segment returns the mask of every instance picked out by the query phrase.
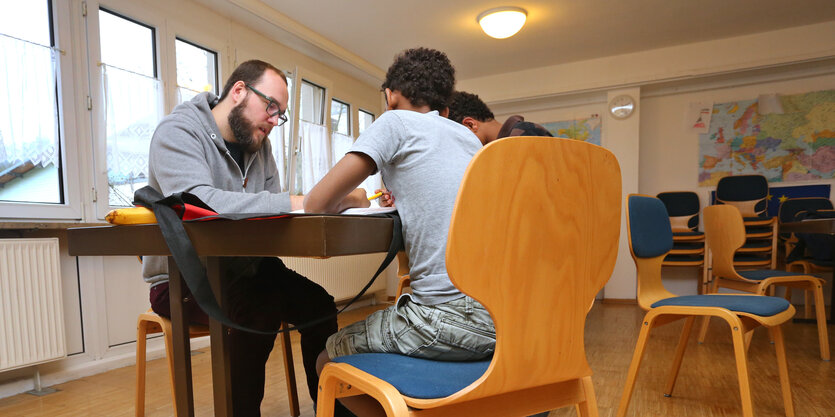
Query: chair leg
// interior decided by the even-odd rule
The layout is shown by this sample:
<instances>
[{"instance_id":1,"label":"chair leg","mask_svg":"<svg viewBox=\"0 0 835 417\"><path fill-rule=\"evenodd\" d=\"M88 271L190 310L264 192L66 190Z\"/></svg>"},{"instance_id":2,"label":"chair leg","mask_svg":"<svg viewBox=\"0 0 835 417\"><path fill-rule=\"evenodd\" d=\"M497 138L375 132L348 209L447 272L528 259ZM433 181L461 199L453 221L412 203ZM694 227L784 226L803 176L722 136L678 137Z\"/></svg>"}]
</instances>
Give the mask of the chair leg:
<instances>
[{"instance_id":1,"label":"chair leg","mask_svg":"<svg viewBox=\"0 0 835 417\"><path fill-rule=\"evenodd\" d=\"M708 329L711 316L705 316L702 318L698 339L698 343L700 344L704 343Z\"/></svg>"},{"instance_id":2,"label":"chair leg","mask_svg":"<svg viewBox=\"0 0 835 417\"><path fill-rule=\"evenodd\" d=\"M696 318L695 316L690 316L685 321L673 362L670 375L666 389L664 393L665 397L671 397L680 368L690 334Z\"/></svg>"},{"instance_id":3,"label":"chair leg","mask_svg":"<svg viewBox=\"0 0 835 417\"><path fill-rule=\"evenodd\" d=\"M827 321L823 296L822 286L819 281L812 283L815 300L815 306L817 321L820 351L822 360L829 361L830 359L830 355L828 338Z\"/></svg>"},{"instance_id":4,"label":"chair leg","mask_svg":"<svg viewBox=\"0 0 835 417\"><path fill-rule=\"evenodd\" d=\"M175 405L174 410L174 415L177 416L176 398L175 389L176 385L174 379L174 365L173 342L173 338L171 322L166 320L160 324L162 330L168 364L169 377L171 385L172 403Z\"/></svg>"},{"instance_id":5,"label":"chair leg","mask_svg":"<svg viewBox=\"0 0 835 417\"><path fill-rule=\"evenodd\" d=\"M147 322L143 320L139 320L137 324L136 359L135 371L136 371L135 417L143 417L145 414L145 387L146 365L146 348Z\"/></svg>"},{"instance_id":6,"label":"chair leg","mask_svg":"<svg viewBox=\"0 0 835 417\"><path fill-rule=\"evenodd\" d=\"M700 344L704 343L708 329L711 316L706 315L702 318L702 322L698 338L698 343ZM718 282L718 278L714 278L711 287L712 287L709 293L713 294L717 293L719 287Z\"/></svg>"},{"instance_id":7,"label":"chair leg","mask_svg":"<svg viewBox=\"0 0 835 417\"><path fill-rule=\"evenodd\" d=\"M749 350L753 334L754 329L752 329L747 331L744 335L744 346L746 353ZM773 343L773 339L771 342Z\"/></svg>"},{"instance_id":8,"label":"chair leg","mask_svg":"<svg viewBox=\"0 0 835 417\"><path fill-rule=\"evenodd\" d=\"M794 411L789 378L788 373L784 342L781 328L779 325L768 328L772 338L775 342L775 349L778 365L778 369L780 380L785 412L787 417L794 417Z\"/></svg>"},{"instance_id":9,"label":"chair leg","mask_svg":"<svg viewBox=\"0 0 835 417\"><path fill-rule=\"evenodd\" d=\"M784 298L791 303L792 288L790 287L785 287L785 293Z\"/></svg>"},{"instance_id":10,"label":"chair leg","mask_svg":"<svg viewBox=\"0 0 835 417\"><path fill-rule=\"evenodd\" d=\"M292 348L289 332L283 332L281 335L281 344L284 361L285 377L291 416L296 417L300 416L300 411L297 384L296 382ZM281 328L284 329L288 328L288 324L282 321Z\"/></svg>"},{"instance_id":11,"label":"chair leg","mask_svg":"<svg viewBox=\"0 0 835 417\"><path fill-rule=\"evenodd\" d=\"M581 379L582 388L584 393L584 401L576 404L576 408L578 416L583 417L599 417L595 394L591 377L587 376Z\"/></svg>"},{"instance_id":12,"label":"chair leg","mask_svg":"<svg viewBox=\"0 0 835 417\"><path fill-rule=\"evenodd\" d=\"M635 382L637 378L638 372L646 346L651 328L655 317L645 317L642 326L629 369L626 382L617 413L617 417L625 417L633 391Z\"/></svg>"},{"instance_id":13,"label":"chair leg","mask_svg":"<svg viewBox=\"0 0 835 417\"><path fill-rule=\"evenodd\" d=\"M742 415L745 417L753 417L753 410L749 379L749 374L747 364L747 355L745 350L743 336L745 329L740 321L736 319L736 322L728 322L732 330L732 334L733 344L737 369L739 386L742 405Z\"/></svg>"}]
</instances>

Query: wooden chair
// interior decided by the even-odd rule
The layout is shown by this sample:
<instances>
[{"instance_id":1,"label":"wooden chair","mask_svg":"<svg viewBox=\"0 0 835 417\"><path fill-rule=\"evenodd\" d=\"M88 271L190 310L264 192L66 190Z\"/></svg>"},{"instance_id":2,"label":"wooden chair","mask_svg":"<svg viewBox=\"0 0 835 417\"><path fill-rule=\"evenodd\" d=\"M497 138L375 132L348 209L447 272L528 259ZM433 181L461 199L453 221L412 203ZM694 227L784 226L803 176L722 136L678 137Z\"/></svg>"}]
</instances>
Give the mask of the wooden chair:
<instances>
[{"instance_id":1,"label":"wooden chair","mask_svg":"<svg viewBox=\"0 0 835 417\"><path fill-rule=\"evenodd\" d=\"M409 260L407 255L404 250L397 253L398 263L398 275L399 279L398 286L396 292L395 301L409 288L411 281L409 273Z\"/></svg>"},{"instance_id":2,"label":"wooden chair","mask_svg":"<svg viewBox=\"0 0 835 417\"><path fill-rule=\"evenodd\" d=\"M741 247L745 240L745 230L741 213L733 206L709 206L704 210L706 236L713 258L713 280L711 292L716 293L719 288L726 288L758 294L764 294L773 286L793 287L813 291L815 299L820 352L822 360L829 360L830 356L828 341L827 327L822 288L823 280L806 274L774 270L761 270L739 271L735 269L733 260L735 251ZM704 341L710 317L705 317L699 337L700 342ZM751 334L745 336L750 339Z\"/></svg>"},{"instance_id":3,"label":"wooden chair","mask_svg":"<svg viewBox=\"0 0 835 417\"><path fill-rule=\"evenodd\" d=\"M746 240L737 252L734 258L734 265L741 268L766 268L777 269L777 219L768 217L767 212L768 196L769 192L768 183L765 177L761 175L740 175L738 176L729 176L721 178L717 185L716 194L716 203L735 206L743 216Z\"/></svg>"},{"instance_id":4,"label":"wooden chair","mask_svg":"<svg viewBox=\"0 0 835 417\"><path fill-rule=\"evenodd\" d=\"M785 411L787 416L794 415L782 333L780 325L790 319L795 312L794 307L783 298L749 295L703 295L677 296L664 288L661 277L661 266L664 258L673 245L671 228L663 203L654 197L632 194L627 199L627 224L630 252L636 265L638 276L637 289L638 303L647 313L643 321L617 414L621 417L625 416L651 329L682 319L686 319L675 354L664 395L671 397L692 327L696 317L720 317L728 323L731 329L741 397L743 417L753 416L753 407L751 398L744 336L760 325L768 328L774 340ZM734 208L727 206L714 206L713 208Z\"/></svg>"},{"instance_id":5,"label":"wooden chair","mask_svg":"<svg viewBox=\"0 0 835 417\"><path fill-rule=\"evenodd\" d=\"M669 216L673 235L673 247L665 258L662 266L681 267L699 267L700 282L697 288L699 294L706 293L708 288L708 271L705 267L705 242L704 233L698 230L699 222L699 215L701 208L698 194L690 191L673 191L659 193L656 197L663 202Z\"/></svg>"},{"instance_id":6,"label":"wooden chair","mask_svg":"<svg viewBox=\"0 0 835 417\"><path fill-rule=\"evenodd\" d=\"M379 401L388 416L497 416L528 415L574 404L582 416L598 416L591 376L584 349L583 334L587 308L612 273L617 253L620 216L621 179L617 159L604 148L576 140L538 137L511 137L492 142L480 150L471 161L461 184L451 222L446 252L446 265L452 282L462 291L484 304L494 320L497 338L493 359L479 362L433 361L392 354L360 354L341 357L326 365L321 375L317 417L332 417L335 398L366 394Z\"/></svg>"},{"instance_id":7,"label":"wooden chair","mask_svg":"<svg viewBox=\"0 0 835 417\"><path fill-rule=\"evenodd\" d=\"M172 392L172 399L175 399L173 373L174 366L173 359L173 338L170 320L157 314L150 309L148 311L139 315L137 324L136 376L135 416L140 417L145 415L146 336L149 334L162 333L165 346ZM282 345L288 394L290 405L290 412L293 417L298 417L300 413L290 338L288 332L282 334ZM189 336L193 338L209 335L209 328L205 326L194 325L189 327ZM282 322L282 328L286 328L287 324ZM176 414L176 407L173 412Z\"/></svg>"}]
</instances>

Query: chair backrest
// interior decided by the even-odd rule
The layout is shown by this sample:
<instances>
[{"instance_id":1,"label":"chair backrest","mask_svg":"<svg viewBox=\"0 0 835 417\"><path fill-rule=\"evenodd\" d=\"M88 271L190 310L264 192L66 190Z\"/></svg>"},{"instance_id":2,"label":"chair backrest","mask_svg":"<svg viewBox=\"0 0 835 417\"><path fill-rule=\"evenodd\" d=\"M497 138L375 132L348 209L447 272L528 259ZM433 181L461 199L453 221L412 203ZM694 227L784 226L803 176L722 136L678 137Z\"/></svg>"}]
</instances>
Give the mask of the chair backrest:
<instances>
[{"instance_id":1,"label":"chair backrest","mask_svg":"<svg viewBox=\"0 0 835 417\"><path fill-rule=\"evenodd\" d=\"M663 287L661 272L663 259L673 247L673 237L667 209L660 199L649 196L634 194L630 194L627 198L627 227L630 252L637 268L637 293L639 306L648 311L651 305L657 301L674 296Z\"/></svg>"},{"instance_id":2,"label":"chair backrest","mask_svg":"<svg viewBox=\"0 0 835 417\"><path fill-rule=\"evenodd\" d=\"M713 261L712 268L713 274L720 277L733 277L743 279L736 273L733 263L734 253L746 242L745 228L741 212L733 205L715 205L704 208L704 221L706 241L711 252Z\"/></svg>"},{"instance_id":3,"label":"chair backrest","mask_svg":"<svg viewBox=\"0 0 835 417\"><path fill-rule=\"evenodd\" d=\"M658 194L657 197L664 205L670 218L671 227L674 232L688 232L697 230L699 223L699 213L701 208L698 194L690 191L677 191L675 192L663 192Z\"/></svg>"},{"instance_id":4,"label":"chair backrest","mask_svg":"<svg viewBox=\"0 0 835 417\"><path fill-rule=\"evenodd\" d=\"M496 349L489 368L481 378L454 396L456 400L465 401L501 393L592 375L585 356L583 335L586 313L595 296L611 276L617 255L620 226L621 175L619 165L614 155L604 148L576 140L545 137L510 137L491 142L474 156L461 183L451 221L446 254L446 264L452 282L462 291L482 303L493 317L497 334Z\"/></svg>"},{"instance_id":5,"label":"chair backrest","mask_svg":"<svg viewBox=\"0 0 835 417\"><path fill-rule=\"evenodd\" d=\"M828 198L818 197L806 197L804 198L790 198L781 203L779 209L778 218L781 223L788 222L799 221L797 215L802 212L808 212L822 210L833 210L833 203Z\"/></svg>"},{"instance_id":6,"label":"chair backrest","mask_svg":"<svg viewBox=\"0 0 835 417\"><path fill-rule=\"evenodd\" d=\"M717 204L728 204L736 206L744 217L765 217L767 212L768 183L765 177L761 175L742 175L738 176L729 176L721 178L717 184L716 195Z\"/></svg>"}]
</instances>

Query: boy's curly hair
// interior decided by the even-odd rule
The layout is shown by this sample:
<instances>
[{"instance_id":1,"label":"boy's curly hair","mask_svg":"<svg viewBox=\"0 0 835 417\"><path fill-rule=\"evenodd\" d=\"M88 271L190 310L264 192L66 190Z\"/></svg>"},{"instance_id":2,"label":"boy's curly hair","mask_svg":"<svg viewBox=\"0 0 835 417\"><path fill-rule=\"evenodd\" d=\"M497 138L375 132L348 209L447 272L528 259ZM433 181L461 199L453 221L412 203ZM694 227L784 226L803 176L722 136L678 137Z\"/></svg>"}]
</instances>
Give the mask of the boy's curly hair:
<instances>
[{"instance_id":1,"label":"boy's curly hair","mask_svg":"<svg viewBox=\"0 0 835 417\"><path fill-rule=\"evenodd\" d=\"M493 113L489 108L477 95L461 91L455 91L452 96L449 105L449 114L448 118L460 124L465 117L470 117L481 122L486 122L495 118Z\"/></svg>"},{"instance_id":2,"label":"boy's curly hair","mask_svg":"<svg viewBox=\"0 0 835 417\"><path fill-rule=\"evenodd\" d=\"M397 56L392 64L388 69L382 89L388 88L393 91L398 91L415 106L428 105L432 110L443 111L447 106L454 89L455 81L455 70L445 53L432 49L420 47L407 50Z\"/></svg>"}]
</instances>

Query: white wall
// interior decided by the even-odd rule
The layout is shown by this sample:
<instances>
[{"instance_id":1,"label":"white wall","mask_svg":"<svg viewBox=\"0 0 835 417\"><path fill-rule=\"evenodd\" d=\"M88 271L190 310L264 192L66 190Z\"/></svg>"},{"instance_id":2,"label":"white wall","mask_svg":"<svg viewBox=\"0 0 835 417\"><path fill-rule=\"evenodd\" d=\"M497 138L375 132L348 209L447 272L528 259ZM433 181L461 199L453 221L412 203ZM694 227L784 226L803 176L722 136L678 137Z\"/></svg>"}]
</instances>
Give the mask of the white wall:
<instances>
[{"instance_id":1,"label":"white wall","mask_svg":"<svg viewBox=\"0 0 835 417\"><path fill-rule=\"evenodd\" d=\"M614 152L621 163L624 195L630 192L654 195L661 191L688 190L699 192L704 207L710 188L698 186L698 136L683 130L684 113L691 102L705 101L719 103L736 100L755 99L762 93L794 94L835 88L835 21L822 24L623 55L460 81L458 89L479 94L490 106L500 121L513 114L523 114L527 120L542 123L588 117L594 113L602 115L602 144ZM614 273L603 292L606 299L635 298L635 270L630 258L623 228L619 256ZM628 90L638 101L638 113L623 122L606 116L607 101L623 91L624 86L641 87ZM696 294L697 268L665 268L663 274L669 290L681 294ZM835 179L787 183L785 185L834 183Z\"/></svg>"}]
</instances>

